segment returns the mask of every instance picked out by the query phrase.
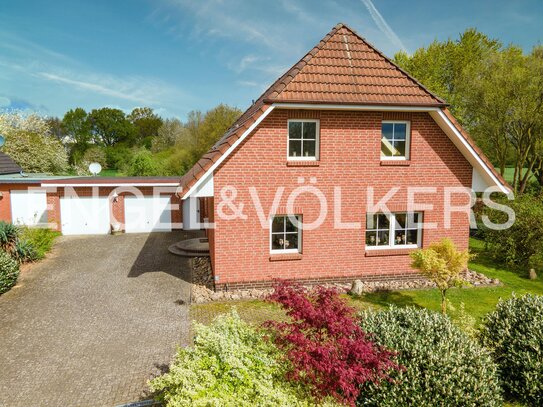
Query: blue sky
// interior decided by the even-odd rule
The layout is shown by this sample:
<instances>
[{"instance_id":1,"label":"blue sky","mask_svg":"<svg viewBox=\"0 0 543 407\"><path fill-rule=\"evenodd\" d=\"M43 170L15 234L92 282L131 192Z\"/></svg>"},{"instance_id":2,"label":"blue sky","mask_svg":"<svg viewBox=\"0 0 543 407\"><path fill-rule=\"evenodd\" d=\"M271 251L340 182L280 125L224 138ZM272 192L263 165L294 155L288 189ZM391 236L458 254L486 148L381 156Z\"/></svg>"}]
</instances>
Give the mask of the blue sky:
<instances>
[{"instance_id":1,"label":"blue sky","mask_svg":"<svg viewBox=\"0 0 543 407\"><path fill-rule=\"evenodd\" d=\"M137 106L151 106L164 117L175 116L184 119L188 111L195 109L206 110L222 102L244 109L274 80L307 52L338 22L345 22L390 57L401 48L411 52L435 39L456 38L466 27L474 27L506 43L518 44L528 51L543 40L543 2L539 0L500 1L472 0L441 1L363 0L251 0L50 0L0 0L0 108L36 110L45 115L62 116L66 110L79 106L89 109L105 106L117 107L127 111Z\"/></svg>"}]
</instances>

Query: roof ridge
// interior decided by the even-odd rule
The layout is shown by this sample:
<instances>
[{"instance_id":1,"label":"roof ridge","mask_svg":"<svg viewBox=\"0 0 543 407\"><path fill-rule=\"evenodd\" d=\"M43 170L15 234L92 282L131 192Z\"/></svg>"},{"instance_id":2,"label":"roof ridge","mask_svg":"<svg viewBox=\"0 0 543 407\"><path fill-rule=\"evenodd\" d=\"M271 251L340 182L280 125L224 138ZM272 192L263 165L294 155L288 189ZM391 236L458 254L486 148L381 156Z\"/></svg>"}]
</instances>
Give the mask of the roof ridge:
<instances>
[{"instance_id":1,"label":"roof ridge","mask_svg":"<svg viewBox=\"0 0 543 407\"><path fill-rule=\"evenodd\" d=\"M346 24L341 23L337 25L340 25L348 30L362 41L368 45L372 50L378 54L402 73L406 76L423 90L435 99L441 103L446 104L448 103L440 97L436 95L428 89L420 82L383 53L364 37L362 36L355 30Z\"/></svg>"}]
</instances>

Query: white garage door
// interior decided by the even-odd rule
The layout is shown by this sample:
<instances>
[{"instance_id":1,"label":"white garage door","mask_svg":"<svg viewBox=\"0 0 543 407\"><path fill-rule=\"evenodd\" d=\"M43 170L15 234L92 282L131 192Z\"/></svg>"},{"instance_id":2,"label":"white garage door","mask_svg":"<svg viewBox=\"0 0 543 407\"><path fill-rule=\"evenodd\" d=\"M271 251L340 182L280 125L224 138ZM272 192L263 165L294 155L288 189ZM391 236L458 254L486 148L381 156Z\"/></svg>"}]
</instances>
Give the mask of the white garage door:
<instances>
[{"instance_id":1,"label":"white garage door","mask_svg":"<svg viewBox=\"0 0 543 407\"><path fill-rule=\"evenodd\" d=\"M66 235L106 234L110 232L110 216L109 199L106 197L64 197L60 199L62 233Z\"/></svg>"},{"instance_id":2,"label":"white garage door","mask_svg":"<svg viewBox=\"0 0 543 407\"><path fill-rule=\"evenodd\" d=\"M46 191L20 190L10 190L10 195L12 218L12 223L22 225L34 226L47 223L47 206Z\"/></svg>"},{"instance_id":3,"label":"white garage door","mask_svg":"<svg viewBox=\"0 0 543 407\"><path fill-rule=\"evenodd\" d=\"M125 229L126 233L140 233L156 231L171 231L171 211L169 207L170 203L170 196L147 196L143 197L127 196L124 201L125 209Z\"/></svg>"}]
</instances>

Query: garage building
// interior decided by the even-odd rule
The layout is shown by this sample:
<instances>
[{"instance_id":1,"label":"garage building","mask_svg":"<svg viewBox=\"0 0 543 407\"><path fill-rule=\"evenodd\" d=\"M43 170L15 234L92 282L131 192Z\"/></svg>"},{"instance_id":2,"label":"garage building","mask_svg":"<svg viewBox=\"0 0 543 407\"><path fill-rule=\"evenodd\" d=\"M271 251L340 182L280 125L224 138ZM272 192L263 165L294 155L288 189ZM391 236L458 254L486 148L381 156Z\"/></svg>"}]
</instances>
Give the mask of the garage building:
<instances>
[{"instance_id":1,"label":"garage building","mask_svg":"<svg viewBox=\"0 0 543 407\"><path fill-rule=\"evenodd\" d=\"M181 201L177 194L179 183L179 177L61 177L38 174L27 175L20 172L0 174L0 220L32 226L46 226L59 231L66 235L105 234L115 231L130 233L141 233L161 231L169 231L182 228L182 214ZM16 171L16 167L8 171ZM0 156L0 171L2 165Z\"/></svg>"}]
</instances>

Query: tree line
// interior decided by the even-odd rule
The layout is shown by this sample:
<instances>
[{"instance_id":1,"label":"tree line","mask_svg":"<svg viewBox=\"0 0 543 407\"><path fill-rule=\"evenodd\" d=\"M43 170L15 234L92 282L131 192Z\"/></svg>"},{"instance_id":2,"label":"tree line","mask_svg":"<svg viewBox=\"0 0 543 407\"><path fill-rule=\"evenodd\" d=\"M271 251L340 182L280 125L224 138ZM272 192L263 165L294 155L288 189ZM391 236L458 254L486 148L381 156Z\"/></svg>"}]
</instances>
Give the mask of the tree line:
<instances>
[{"instance_id":1,"label":"tree line","mask_svg":"<svg viewBox=\"0 0 543 407\"><path fill-rule=\"evenodd\" d=\"M501 42L473 29L468 29L455 40L435 41L428 46L418 49L412 56L402 52L395 55L395 62L416 78L429 89L449 102L451 110L464 127L472 134L478 144L503 175L509 175L515 192L522 193L535 186L539 191L543 185L543 46L537 44L528 54L516 45L504 46ZM508 167L512 169L512 174L506 174Z\"/></svg>"},{"instance_id":2,"label":"tree line","mask_svg":"<svg viewBox=\"0 0 543 407\"><path fill-rule=\"evenodd\" d=\"M240 109L221 104L206 112L196 111L190 112L185 123L176 118L162 118L149 107L137 107L127 114L119 109L105 107L87 111L80 107L67 111L62 118L54 117L42 117L36 114L24 115L17 112L8 112L0 113L0 134L5 135L6 141L3 151L11 156L26 172L58 174L88 174L88 165L92 162L99 162L104 169L114 170L121 175L138 176L163 175L182 175L210 148L241 114Z\"/></svg>"}]
</instances>

